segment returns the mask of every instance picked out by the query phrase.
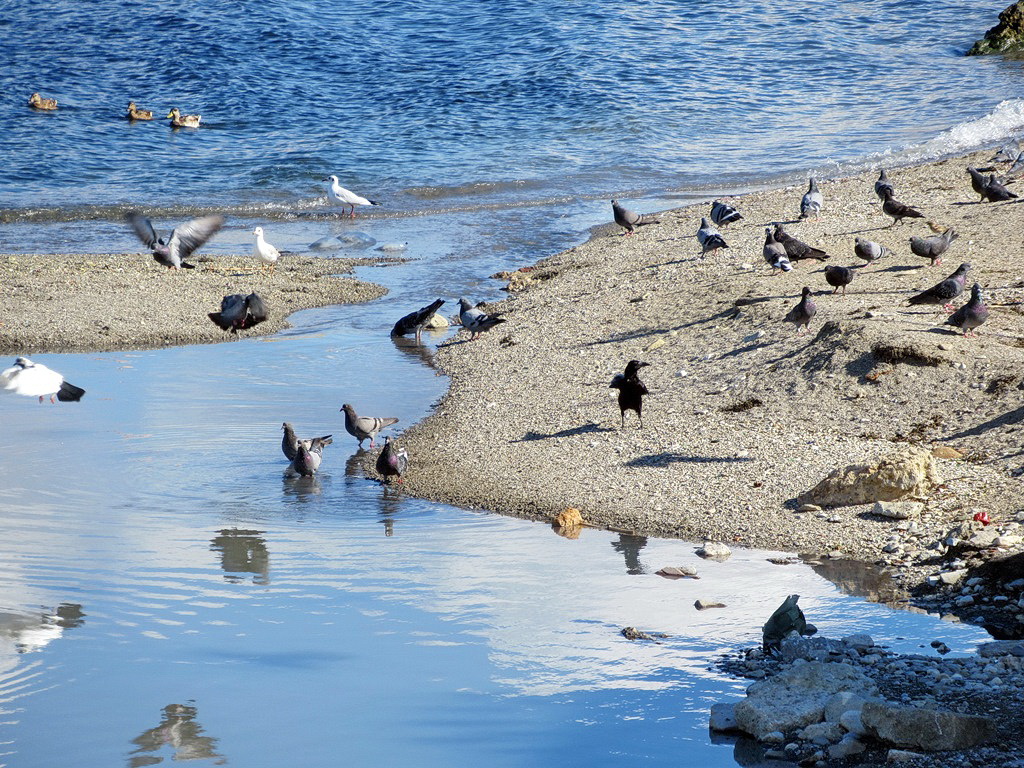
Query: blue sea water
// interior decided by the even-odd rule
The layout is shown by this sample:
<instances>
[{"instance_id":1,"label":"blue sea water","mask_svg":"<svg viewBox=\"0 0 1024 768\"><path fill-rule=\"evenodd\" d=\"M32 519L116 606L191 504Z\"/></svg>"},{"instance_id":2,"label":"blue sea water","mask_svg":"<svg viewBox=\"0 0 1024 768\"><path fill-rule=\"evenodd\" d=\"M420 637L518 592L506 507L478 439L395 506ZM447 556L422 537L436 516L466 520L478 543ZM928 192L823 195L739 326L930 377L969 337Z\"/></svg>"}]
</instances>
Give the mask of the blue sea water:
<instances>
[{"instance_id":1,"label":"blue sea water","mask_svg":"<svg viewBox=\"0 0 1024 768\"><path fill-rule=\"evenodd\" d=\"M260 2L95 2L6 3L0 24L0 253L135 252L140 247L121 222L125 208L142 208L162 226L204 210L225 211L229 224L204 250L246 253L257 223L282 250L303 252L324 235L359 236L357 244L408 243L407 264L358 272L391 291L377 303L301 312L283 335L223 345L39 358L88 390L82 403L48 407L10 396L0 402L0 765L142 766L183 759L198 765L618 765L731 765L747 758L707 736L707 709L743 689L710 666L716 654L758 642L758 626L786 593L799 592L810 618L830 637L864 630L896 650L921 650L934 637L965 653L984 636L980 630L844 596L807 566L769 566L760 552L738 552L724 565L697 561L689 544L587 530L578 542L555 537L547 527L408 499L370 481L337 413L342 401L413 424L440 397L446 383L428 365L436 338L420 349L392 344L386 334L395 318L435 297L497 296L491 272L519 266L582 240L591 226L608 220L610 195L642 211L784 180L918 160L1002 141L1024 130L1021 62L961 56L1007 2L930 0L667 2ZM304 434L335 432L320 476L307 483L282 477L278 427L288 419ZM327 204L321 179L332 172L347 187L384 203L350 222ZM162 117L171 106L204 116L197 131L123 119L128 99ZM672 635L661 644L632 645L617 633L626 623ZM702 580L669 582L653 574L659 567L697 564ZM61 101L56 114L32 112L24 102L34 90ZM726 602L718 613L692 610L697 597ZM351 245L322 255L364 255Z\"/></svg>"}]
</instances>

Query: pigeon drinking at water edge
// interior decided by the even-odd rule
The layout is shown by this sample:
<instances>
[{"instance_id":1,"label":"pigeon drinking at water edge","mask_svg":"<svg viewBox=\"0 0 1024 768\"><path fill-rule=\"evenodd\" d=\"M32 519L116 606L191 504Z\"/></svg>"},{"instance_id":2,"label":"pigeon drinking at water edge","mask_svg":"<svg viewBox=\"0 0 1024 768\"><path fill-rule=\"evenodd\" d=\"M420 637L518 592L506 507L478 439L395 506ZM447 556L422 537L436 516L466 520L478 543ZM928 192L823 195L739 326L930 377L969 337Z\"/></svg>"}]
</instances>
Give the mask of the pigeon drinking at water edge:
<instances>
[{"instance_id":1,"label":"pigeon drinking at water edge","mask_svg":"<svg viewBox=\"0 0 1024 768\"><path fill-rule=\"evenodd\" d=\"M321 466L323 449L332 442L329 436L325 438L316 437L309 440L299 440L296 445L295 455L292 461L291 469L303 477L313 477Z\"/></svg>"},{"instance_id":2,"label":"pigeon drinking at water edge","mask_svg":"<svg viewBox=\"0 0 1024 768\"><path fill-rule=\"evenodd\" d=\"M390 417L384 418L358 416L353 406L349 404L344 404L341 409L345 414L345 428L347 432L358 440L360 449L365 439L370 438L370 448L374 447L374 438L381 430L399 421L399 419Z\"/></svg>"},{"instance_id":3,"label":"pigeon drinking at water edge","mask_svg":"<svg viewBox=\"0 0 1024 768\"><path fill-rule=\"evenodd\" d=\"M48 395L52 404L56 399L64 402L76 402L81 400L85 390L66 382L61 374L39 363L35 363L26 357L18 357L13 366L0 372L0 389L26 396L38 397L41 404Z\"/></svg>"},{"instance_id":4,"label":"pigeon drinking at water edge","mask_svg":"<svg viewBox=\"0 0 1024 768\"><path fill-rule=\"evenodd\" d=\"M382 483L389 484L391 477L397 477L400 484L402 481L402 475L406 472L409 462L408 455L405 449L396 449L391 437L387 435L384 447L376 461L376 469L383 479Z\"/></svg>"},{"instance_id":5,"label":"pigeon drinking at water edge","mask_svg":"<svg viewBox=\"0 0 1024 768\"><path fill-rule=\"evenodd\" d=\"M429 305L400 318L396 323L391 332L391 336L404 336L410 333L414 333L417 342L421 341L421 332L423 327L445 302L443 299L437 299Z\"/></svg>"},{"instance_id":6,"label":"pigeon drinking at water edge","mask_svg":"<svg viewBox=\"0 0 1024 768\"><path fill-rule=\"evenodd\" d=\"M636 213L620 205L617 200L612 199L611 203L613 210L614 222L625 230L624 235L631 235L637 227L648 224L659 222L653 219L648 219L644 216Z\"/></svg>"}]
</instances>

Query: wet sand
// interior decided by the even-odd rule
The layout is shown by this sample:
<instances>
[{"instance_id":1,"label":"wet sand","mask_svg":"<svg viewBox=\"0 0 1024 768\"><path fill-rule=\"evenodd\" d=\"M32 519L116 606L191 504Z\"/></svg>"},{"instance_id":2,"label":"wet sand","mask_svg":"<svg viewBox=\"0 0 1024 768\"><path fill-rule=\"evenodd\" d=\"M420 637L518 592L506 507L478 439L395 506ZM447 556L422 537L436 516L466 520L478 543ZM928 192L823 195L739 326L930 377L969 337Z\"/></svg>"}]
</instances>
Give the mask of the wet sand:
<instances>
[{"instance_id":1,"label":"wet sand","mask_svg":"<svg viewBox=\"0 0 1024 768\"><path fill-rule=\"evenodd\" d=\"M74 352L145 348L225 341L241 336L266 335L287 327L287 316L295 311L334 304L370 301L387 293L382 287L339 275L351 273L353 266L391 261L387 259L329 259L284 255L273 271L262 271L251 256L205 257L194 259L197 269L171 272L145 254L59 255L0 255L0 355L52 352ZM255 292L266 300L271 318L237 335L223 331L207 318L208 313L219 311L223 295Z\"/></svg>"}]
</instances>

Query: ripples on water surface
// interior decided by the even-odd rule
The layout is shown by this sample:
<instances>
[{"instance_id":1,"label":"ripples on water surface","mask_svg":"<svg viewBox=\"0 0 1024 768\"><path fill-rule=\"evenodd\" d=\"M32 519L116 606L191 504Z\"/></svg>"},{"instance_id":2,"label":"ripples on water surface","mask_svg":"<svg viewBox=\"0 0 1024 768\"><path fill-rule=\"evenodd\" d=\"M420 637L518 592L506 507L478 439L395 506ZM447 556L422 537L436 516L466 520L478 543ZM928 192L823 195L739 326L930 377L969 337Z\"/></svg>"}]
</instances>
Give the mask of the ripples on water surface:
<instances>
[{"instance_id":1,"label":"ripples on water surface","mask_svg":"<svg viewBox=\"0 0 1024 768\"><path fill-rule=\"evenodd\" d=\"M577 243L588 226L607 219L610 192L652 193L635 207L649 211L724 188L872 163L872 155L909 148L886 161L930 156L996 141L1024 127L1017 62L959 57L1005 4L884 0L832 3L570 3L267 3L242 5L100 2L14 4L0 21L1 83L0 251L113 253L138 248L119 222L122 204L145 205L163 226L206 206L225 208L232 219L208 251L248 251L253 223L271 221L274 244L298 252L320 237L364 231L377 242L409 242L408 264L360 273L392 290L378 303L300 313L295 328L274 338L215 346L40 358L89 391L83 403L53 407L0 397L0 736L7 765L143 766L173 759L236 765L416 765L733 764L732 747L710 745L705 720L711 702L738 695L743 685L706 669L716 653L758 641L757 630L785 594L799 592L809 617L829 636L865 631L901 651L940 637L958 651L970 651L981 631L844 597L805 566L769 566L760 552L737 552L727 564L697 562L689 544L586 530L579 541L560 539L543 526L408 500L365 479L337 409L347 400L367 414L399 416L403 427L422 417L446 386L424 363L430 351L391 344L385 329L425 297L494 296L488 275ZM308 482L283 478L278 427L287 418L304 434L335 432L320 478ZM375 217L344 221L326 215L320 178L328 173L387 204ZM159 112L173 105L205 115L198 132L119 120L128 98ZM672 635L661 644L629 644L617 632L625 624ZM35 89L62 101L58 114L33 114L22 101ZM655 569L696 562L702 580L665 582ZM696 598L722 600L729 608L697 613Z\"/></svg>"}]
</instances>

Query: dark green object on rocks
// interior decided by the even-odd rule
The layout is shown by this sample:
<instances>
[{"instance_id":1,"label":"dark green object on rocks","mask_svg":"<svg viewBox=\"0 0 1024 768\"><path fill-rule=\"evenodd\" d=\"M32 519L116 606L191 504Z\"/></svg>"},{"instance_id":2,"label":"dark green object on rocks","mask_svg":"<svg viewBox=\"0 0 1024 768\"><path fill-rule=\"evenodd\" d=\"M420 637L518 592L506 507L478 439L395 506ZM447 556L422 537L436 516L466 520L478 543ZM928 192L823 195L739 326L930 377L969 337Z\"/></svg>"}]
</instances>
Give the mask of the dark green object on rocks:
<instances>
[{"instance_id":1,"label":"dark green object on rocks","mask_svg":"<svg viewBox=\"0 0 1024 768\"><path fill-rule=\"evenodd\" d=\"M967 56L997 53L1016 53L1024 55L1024 0L1018 0L999 14L999 23L985 33L984 37L976 42L968 52Z\"/></svg>"},{"instance_id":2,"label":"dark green object on rocks","mask_svg":"<svg viewBox=\"0 0 1024 768\"><path fill-rule=\"evenodd\" d=\"M813 625L808 624L801 609L796 605L800 595L794 594L788 596L780 606L774 612L762 628L763 634L763 648L766 653L778 648L783 638L792 631L796 630L800 636L809 636L814 634L818 631Z\"/></svg>"}]
</instances>

